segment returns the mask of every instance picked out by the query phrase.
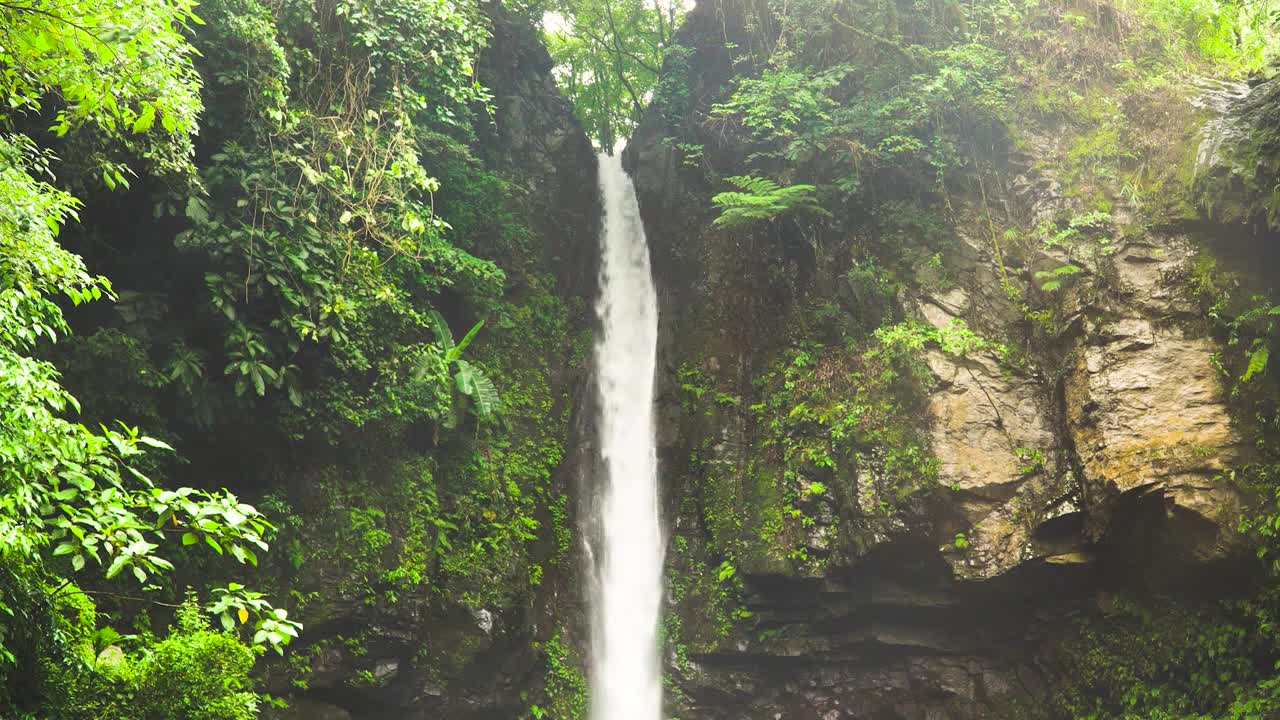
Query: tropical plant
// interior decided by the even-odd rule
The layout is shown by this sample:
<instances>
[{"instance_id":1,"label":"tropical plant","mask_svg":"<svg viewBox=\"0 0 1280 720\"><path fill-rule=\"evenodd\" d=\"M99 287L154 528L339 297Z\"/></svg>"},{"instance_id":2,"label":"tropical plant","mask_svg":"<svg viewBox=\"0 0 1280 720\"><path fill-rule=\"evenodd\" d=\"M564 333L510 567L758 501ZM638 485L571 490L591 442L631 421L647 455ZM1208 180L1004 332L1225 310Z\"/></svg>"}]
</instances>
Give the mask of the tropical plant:
<instances>
[{"instance_id":1,"label":"tropical plant","mask_svg":"<svg viewBox=\"0 0 1280 720\"><path fill-rule=\"evenodd\" d=\"M113 295L109 282L89 274L82 260L59 244L58 233L77 216L79 201L53 185L55 156L22 134L0 135L0 567L8 581L0 584L0 612L33 618L0 631L0 675L34 661L25 654L57 630L56 622L34 620L45 608L58 606L62 594L80 592L71 579L93 567L103 568L99 582L110 583L127 570L145 590L175 565L160 552L199 542L251 565L274 528L257 510L225 492L159 489L139 467L146 449L172 450L167 444L123 423L93 430L66 417L80 409L52 364L39 356L40 350L70 332L57 299L65 298L75 305ZM99 148L138 151L166 172L189 167L190 138L199 110L199 84L190 63L193 50L181 33L198 20L189 2L146 1L128 6L87 3L6 2L0 9L5 39L0 54L0 91L7 99L6 125L51 116L53 135L93 134L106 139ZM101 178L108 187L126 184L119 163L108 163ZM149 145L139 138L158 128L163 131L160 147Z\"/></svg>"},{"instance_id":2,"label":"tropical plant","mask_svg":"<svg viewBox=\"0 0 1280 720\"><path fill-rule=\"evenodd\" d=\"M745 226L761 221L770 221L787 214L796 213L805 213L823 216L831 216L829 212L820 206L815 196L817 188L813 185L799 184L784 187L767 178L750 176L727 177L728 182L738 187L740 191L722 192L712 197L712 204L722 212L714 221L715 225L728 228Z\"/></svg>"},{"instance_id":3,"label":"tropical plant","mask_svg":"<svg viewBox=\"0 0 1280 720\"><path fill-rule=\"evenodd\" d=\"M442 315L434 310L429 314L436 341L436 345L443 353L443 364L453 369L454 384L458 394L470 400L470 409L479 418L488 417L497 412L500 402L497 390L492 382L481 370L461 356L484 325L483 319L477 323L455 344L452 334ZM459 420L459 406L455 402L442 422L446 428L456 427Z\"/></svg>"}]
</instances>

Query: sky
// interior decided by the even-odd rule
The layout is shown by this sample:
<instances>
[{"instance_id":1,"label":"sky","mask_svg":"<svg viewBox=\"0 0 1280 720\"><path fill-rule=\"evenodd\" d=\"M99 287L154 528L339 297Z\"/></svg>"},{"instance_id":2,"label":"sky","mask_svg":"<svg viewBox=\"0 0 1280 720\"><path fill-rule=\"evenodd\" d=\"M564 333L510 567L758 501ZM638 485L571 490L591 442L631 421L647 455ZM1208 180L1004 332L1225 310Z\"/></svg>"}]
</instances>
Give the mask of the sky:
<instances>
[{"instance_id":1,"label":"sky","mask_svg":"<svg viewBox=\"0 0 1280 720\"><path fill-rule=\"evenodd\" d=\"M554 12L546 12L543 17L543 27L546 32L566 32L571 30L568 22L562 14ZM691 10L696 3L696 0L677 0L682 13ZM648 4L665 9L669 6L669 0L653 0Z\"/></svg>"}]
</instances>

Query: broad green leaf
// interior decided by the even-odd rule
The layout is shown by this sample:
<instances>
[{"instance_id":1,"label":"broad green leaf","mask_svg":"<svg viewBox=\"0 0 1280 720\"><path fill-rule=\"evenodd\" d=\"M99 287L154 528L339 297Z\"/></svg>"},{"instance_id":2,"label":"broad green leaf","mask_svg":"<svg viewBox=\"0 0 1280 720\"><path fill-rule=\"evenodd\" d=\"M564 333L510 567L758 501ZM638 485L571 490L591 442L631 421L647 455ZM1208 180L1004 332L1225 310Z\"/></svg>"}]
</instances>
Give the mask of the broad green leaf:
<instances>
[{"instance_id":1,"label":"broad green leaf","mask_svg":"<svg viewBox=\"0 0 1280 720\"><path fill-rule=\"evenodd\" d=\"M174 448L168 444L164 442L145 435L137 438L137 442L140 444L155 448L162 449L170 451L174 451Z\"/></svg>"},{"instance_id":2,"label":"broad green leaf","mask_svg":"<svg viewBox=\"0 0 1280 720\"><path fill-rule=\"evenodd\" d=\"M473 340L476 335L484 325L484 320L481 320L473 326L459 343L455 347L451 349L447 357L447 361L452 361L458 358L461 354Z\"/></svg>"},{"instance_id":3,"label":"broad green leaf","mask_svg":"<svg viewBox=\"0 0 1280 720\"><path fill-rule=\"evenodd\" d=\"M1241 382L1248 382L1252 377L1265 371L1267 367L1269 358L1269 349L1267 345L1260 341L1255 346L1249 356L1247 368L1244 373L1240 378Z\"/></svg>"}]
</instances>

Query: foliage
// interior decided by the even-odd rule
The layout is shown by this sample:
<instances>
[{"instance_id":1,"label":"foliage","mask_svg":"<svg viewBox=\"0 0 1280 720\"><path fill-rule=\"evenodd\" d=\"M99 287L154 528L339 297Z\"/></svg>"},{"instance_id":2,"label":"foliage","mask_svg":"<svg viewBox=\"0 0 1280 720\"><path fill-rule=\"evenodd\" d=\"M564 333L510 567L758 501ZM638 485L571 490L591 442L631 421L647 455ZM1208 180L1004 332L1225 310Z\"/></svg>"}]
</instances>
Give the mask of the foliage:
<instances>
[{"instance_id":1,"label":"foliage","mask_svg":"<svg viewBox=\"0 0 1280 720\"><path fill-rule=\"evenodd\" d=\"M1168 601L1142 605L1122 596L1115 598L1109 616L1077 618L1078 633L1060 648L1059 685L1052 694L1052 708L1064 717L1128 720L1153 717L1162 720L1263 720L1280 710L1280 695L1266 658L1274 654L1274 598L1263 604L1244 602L1198 612L1183 609Z\"/></svg>"},{"instance_id":2,"label":"foliage","mask_svg":"<svg viewBox=\"0 0 1280 720\"><path fill-rule=\"evenodd\" d=\"M219 618L223 629L229 632L234 629L237 621L241 624L247 623L252 613L257 619L254 625L253 644L258 645L268 645L283 656L283 647L297 636L302 627L300 623L288 619L288 612L283 608L273 608L262 593L249 590L237 583L229 583L225 588L213 588L212 593L216 599L208 604L207 612ZM235 620L231 617L235 610Z\"/></svg>"},{"instance_id":3,"label":"foliage","mask_svg":"<svg viewBox=\"0 0 1280 720\"><path fill-rule=\"evenodd\" d=\"M1276 58L1276 42L1280 37L1280 5L1273 0L1260 0L1235 6L1230 4L1195 0L1142 0L1133 7L1142 20L1144 39L1152 49L1162 49L1170 55L1205 59L1241 74L1257 70Z\"/></svg>"},{"instance_id":4,"label":"foliage","mask_svg":"<svg viewBox=\"0 0 1280 720\"><path fill-rule=\"evenodd\" d=\"M535 720L580 720L587 716L589 696L587 682L583 672L579 667L580 659L564 642L558 632L536 648L542 652L546 665L545 707L538 704L531 704L529 715Z\"/></svg>"},{"instance_id":5,"label":"foliage","mask_svg":"<svg viewBox=\"0 0 1280 720\"><path fill-rule=\"evenodd\" d=\"M741 583L739 572L773 572L781 563L808 572L820 570L827 562L852 559L866 550L868 538L888 528L911 497L931 487L938 469L918 420L925 389L933 380L918 355L927 344L936 343L955 355L983 351L1003 352L1003 346L983 339L959 321L941 331L916 324L888 322L873 332L845 337L846 347L801 341L789 348L755 380L752 397L741 399L708 389L710 379L687 369L681 373L688 414L713 413L710 406L721 405L721 412L740 413L759 436L753 444L758 450L738 472L719 462L705 462L697 471L706 475L701 511L722 564L706 572L712 583ZM818 525L818 518L832 513L834 507L854 508L830 525ZM828 550L813 552L815 536Z\"/></svg>"},{"instance_id":6,"label":"foliage","mask_svg":"<svg viewBox=\"0 0 1280 720\"><path fill-rule=\"evenodd\" d=\"M457 392L471 400L474 413L481 418L488 417L497 411L499 404L498 392L490 379L481 371L460 356L483 326L483 321L479 322L465 335L461 341L455 344L446 322L438 312L434 311L429 315L436 334L436 346L444 352L443 362L446 366L456 368L453 376ZM452 411L442 422L443 427L451 429L457 425L458 412Z\"/></svg>"},{"instance_id":7,"label":"foliage","mask_svg":"<svg viewBox=\"0 0 1280 720\"><path fill-rule=\"evenodd\" d=\"M1202 253L1193 261L1189 270L1189 289L1223 342L1226 350L1219 357L1219 365L1234 398L1251 397L1253 401L1253 417L1260 419L1268 418L1274 411L1280 392L1275 392L1276 380L1273 373L1267 373L1273 349L1280 345L1280 304L1265 294L1249 294L1241 291L1239 277L1218 267L1217 261L1210 255ZM1263 427L1271 428L1273 423L1264 420Z\"/></svg>"},{"instance_id":8,"label":"foliage","mask_svg":"<svg viewBox=\"0 0 1280 720\"><path fill-rule=\"evenodd\" d=\"M1039 284L1042 291L1048 292L1052 292L1060 289L1065 281L1082 271L1081 267L1071 264L1066 264L1047 271L1037 271L1034 276Z\"/></svg>"},{"instance_id":9,"label":"foliage","mask_svg":"<svg viewBox=\"0 0 1280 720\"><path fill-rule=\"evenodd\" d=\"M955 41L926 29L914 44L909 37L887 37L855 28L855 32L874 41L866 44L840 36L851 27L840 20L837 4L821 2L810 11L835 17L836 25L808 24L806 12L787 13L780 18L779 37L758 77L742 76L732 97L711 107L711 125L721 132L741 130L737 136L748 145L743 155L754 166L799 170L807 181L832 185L849 195L872 191L881 182L911 183L912 193L927 194L939 189L946 174L967 163L972 152L968 145L998 135L1009 89L1002 54L990 46Z\"/></svg>"},{"instance_id":10,"label":"foliage","mask_svg":"<svg viewBox=\"0 0 1280 720\"><path fill-rule=\"evenodd\" d=\"M68 604L67 610L89 620L78 627L64 624L62 631L79 637L68 638L82 654L73 663L47 654L42 660L41 684L47 703L42 717L69 720L250 720L257 717L259 699L248 676L254 661L254 653L231 634L212 632L195 600L190 598L177 612L177 623L163 639L145 636L121 636L113 631L91 635L93 606Z\"/></svg>"},{"instance_id":11,"label":"foliage","mask_svg":"<svg viewBox=\"0 0 1280 720\"><path fill-rule=\"evenodd\" d=\"M433 3L427 11L408 0L372 8L340 3L335 14L302 4L287 4L278 20L256 0L228 0L206 6L213 31L199 36L203 71L222 101L207 123L215 150L200 171L206 194L181 199L170 209L181 210L191 227L177 238L180 249L204 257L207 304L223 330L221 347L204 347L206 354L224 359L223 371L241 405L277 392L287 403L276 406L296 437L307 427L331 434L376 422L401 426L422 418L451 418L453 381L446 373L446 350L430 341L442 329L428 309L443 291L490 301L502 289L503 272L448 240L449 226L432 207L441 184L421 164L426 149L457 144L442 133L468 134L471 108L489 99L474 79L475 58L488 36L487 23L473 4ZM190 403L201 404L216 376L196 381ZM296 37L310 37L315 44L297 44Z\"/></svg>"},{"instance_id":12,"label":"foliage","mask_svg":"<svg viewBox=\"0 0 1280 720\"><path fill-rule=\"evenodd\" d=\"M0 375L0 572L8 576L0 591L0 612L23 621L0 631L0 674L29 673L41 652L43 675L84 662L80 647L95 625L91 606L78 608L79 623L71 627L56 619L57 608L68 606L63 594L77 591L71 579L92 565L102 568L102 577L83 580L108 585L126 570L147 590L175 564L159 552L199 542L252 565L273 527L261 514L229 493L191 489L161 490L138 467L145 449L172 450L166 444L124 424L92 430L65 417L80 408L51 363L36 356L38 350L69 332L57 297L77 305L113 294L109 282L89 275L82 260L59 244L59 230L78 215L79 202L52 184L54 155L24 135L13 133L0 137ZM192 49L179 30L199 21L188 3L145 2L128 7L75 3L50 4L5 4L2 10L6 41L0 59L6 68L0 87L8 102L7 126L52 114L54 136L96 136L105 153L129 148L149 158L161 173L186 168L199 108L199 85L191 66ZM248 658L215 681L223 690L238 690L236 675L246 674L253 655L232 638L226 640ZM246 718L253 710L252 696L244 696L205 716ZM133 139L158 127L165 135L161 151ZM102 181L110 187L127 184L117 164L102 169ZM31 698L3 698L20 713ZM196 703L215 702L219 694L205 691ZM264 599L259 609L273 611Z\"/></svg>"},{"instance_id":13,"label":"foliage","mask_svg":"<svg viewBox=\"0 0 1280 720\"><path fill-rule=\"evenodd\" d=\"M590 138L602 149L611 150L638 125L659 78L665 52L680 18L682 3L672 0L647 1L640 0L553 0L546 7L548 13L544 22L545 39L553 60L561 89L572 103L576 114Z\"/></svg>"},{"instance_id":14,"label":"foliage","mask_svg":"<svg viewBox=\"0 0 1280 720\"><path fill-rule=\"evenodd\" d=\"M739 188L741 192L724 192L713 196L712 201L721 213L714 221L715 225L726 227L746 226L758 221L769 221L789 213L807 213L821 215L831 214L819 206L814 195L816 188L811 185L794 185L783 187L766 178L745 176L726 178L729 182Z\"/></svg>"},{"instance_id":15,"label":"foliage","mask_svg":"<svg viewBox=\"0 0 1280 720\"><path fill-rule=\"evenodd\" d=\"M541 185L476 143L493 119L476 71L496 2L209 0L196 16L186 0L109 5L21 0L0 5L0 91L5 97L0 155L0 597L4 717L243 719L257 711L248 674L255 646L283 652L303 617L333 618L335 596L372 612L436 618L440 609L534 608L539 586L561 588L574 545L570 503L554 471L566 456L572 380L590 339L585 302L564 299L556 277L572 261L528 228L528 218L548 217ZM669 143L695 169L739 188L710 198L720 228L768 227L780 247L751 246L768 280L762 306L791 291L761 362L743 379L686 364L680 377L691 419L736 413L752 440L741 468L716 458L712 443L691 448L701 482L681 511L703 523L678 529L670 586L675 602L697 605L705 624L670 615L663 630L679 669L689 668L688 650L713 648L747 619L745 580L753 572L811 572L855 556L896 522L936 475L919 404L930 379L921 352L1010 354L958 321L939 329L900 319L901 282L886 269L926 263L939 271L957 208L1021 122L1012 88L1070 121L1063 143L1069 196L1095 210L1044 227L1045 245L1107 251L1119 182L1131 183L1133 205L1153 202L1123 95L1158 92L1155 69L1134 62L1140 46L1159 68L1250 70L1266 51L1268 1L1241 12L1199 0L1141 1L1121 10L1115 29L1066 7L1010 1L920 6L854 0L753 3L742 46L723 38L735 78L720 96L680 78L699 55L671 45L680 10L675 3L558 0L502 5L532 18L549 8L561 21L545 27L559 78L593 140L607 149L636 126L651 99L675 125ZM253 566L269 538L288 551L268 568L295 601L290 613L239 582L202 590L165 639L99 628L94 596L117 628L136 607L123 593L173 600L165 572L214 573L216 554ZM1230 299L1212 319L1228 344L1221 361L1238 398L1274 426L1274 301ZM535 717L581 716L586 689L573 648L557 634L541 646L547 692L528 708ZM477 629L427 622L418 627L419 666L444 688L486 647ZM1053 48L1044 38L1125 50L1104 74L1071 66L1086 93L1040 93L1037 71L1056 72L1056 54L1029 70L1030 47ZM1233 634L1196 639L1220 651L1240 704L1272 702L1236 656L1254 640ZM360 632L289 653L294 684L305 687L311 660L337 648L357 656L372 639ZM1155 708L1152 671L1115 672L1132 690L1099 683L1100 704L1119 696ZM68 348L62 310L109 296L115 309L76 312L97 331ZM1050 293L1081 272L1074 262L1034 278ZM93 276L69 246L81 249L126 290ZM806 296L811 275L837 285L834 299ZM1044 469L1038 451L1018 449L1026 474ZM197 489L152 483L178 469ZM371 687L383 682L361 667L344 681ZM1247 527L1264 538L1280 524L1262 516ZM1238 469L1272 490L1270 470ZM195 609L215 615L226 632L211 632ZM868 237L886 250L871 261Z\"/></svg>"},{"instance_id":16,"label":"foliage","mask_svg":"<svg viewBox=\"0 0 1280 720\"><path fill-rule=\"evenodd\" d=\"M202 23L189 0L147 0L124 7L84 1L64 2L25 0L0 5L0 27L4 27L4 41L0 46L0 64L7 69L0 78L0 93L7 101L0 117L9 128L25 116L38 115L51 123L50 130L59 137L78 129L104 136L92 158L81 159L109 187L128 184L112 146L130 145L161 173L189 167L190 139L201 109L199 80L192 67L192 49L182 32ZM159 136L155 143L145 140L148 133ZM7 157L5 166L12 167L15 160Z\"/></svg>"},{"instance_id":17,"label":"foliage","mask_svg":"<svg viewBox=\"0 0 1280 720\"><path fill-rule=\"evenodd\" d=\"M0 220L0 245L7 249L0 270L0 313L5 329L0 335L0 411L5 419L0 434L0 483L5 491L0 504L0 550L7 561L31 560L80 573L90 561L104 568L107 581L128 569L140 584L174 566L155 551L178 536L203 541L219 553L228 552L239 562L257 563L253 548L264 549L271 525L252 507L240 502L232 495L184 488L174 491L158 489L137 467L135 461L148 447L169 450L169 446L127 426L95 432L63 419L60 414L79 405L61 385L52 364L29 356L39 338L53 339L69 330L58 307L49 295L64 292L75 304L100 297L108 284L87 274L80 259L56 244L55 233L74 201L46 184L33 182L30 175L10 166L0 178L0 184L15 201Z\"/></svg>"},{"instance_id":18,"label":"foliage","mask_svg":"<svg viewBox=\"0 0 1280 720\"><path fill-rule=\"evenodd\" d=\"M1001 358L1009 356L1009 348L1003 344L989 340L974 332L962 318L953 318L940 328L925 325L918 322L908 321L878 328L875 333L879 346L868 351L868 356L884 356L900 361L907 361L917 352L929 345L935 345L948 354L961 358L973 352L992 352Z\"/></svg>"}]
</instances>

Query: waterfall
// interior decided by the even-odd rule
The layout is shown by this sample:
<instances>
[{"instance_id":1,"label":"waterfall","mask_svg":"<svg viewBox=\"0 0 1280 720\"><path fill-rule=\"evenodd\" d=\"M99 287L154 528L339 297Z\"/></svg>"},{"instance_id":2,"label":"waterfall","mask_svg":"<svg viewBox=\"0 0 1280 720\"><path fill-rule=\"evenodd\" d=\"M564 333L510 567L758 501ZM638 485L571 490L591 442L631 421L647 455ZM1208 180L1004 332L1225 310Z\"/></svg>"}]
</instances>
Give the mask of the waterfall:
<instances>
[{"instance_id":1,"label":"waterfall","mask_svg":"<svg viewBox=\"0 0 1280 720\"><path fill-rule=\"evenodd\" d=\"M657 636L662 593L663 539L659 521L653 400L657 331L657 306L645 237L632 184L621 165L620 155L601 154L598 161L600 189L605 213L602 237L601 288L596 308L603 329L594 349L600 412L599 439L605 473L596 502L599 533L595 576L591 589L592 619L592 720L660 720L662 700L658 640Z\"/></svg>"}]
</instances>

